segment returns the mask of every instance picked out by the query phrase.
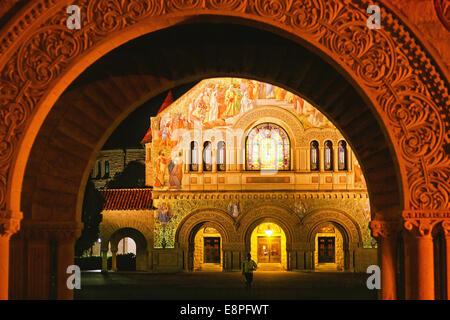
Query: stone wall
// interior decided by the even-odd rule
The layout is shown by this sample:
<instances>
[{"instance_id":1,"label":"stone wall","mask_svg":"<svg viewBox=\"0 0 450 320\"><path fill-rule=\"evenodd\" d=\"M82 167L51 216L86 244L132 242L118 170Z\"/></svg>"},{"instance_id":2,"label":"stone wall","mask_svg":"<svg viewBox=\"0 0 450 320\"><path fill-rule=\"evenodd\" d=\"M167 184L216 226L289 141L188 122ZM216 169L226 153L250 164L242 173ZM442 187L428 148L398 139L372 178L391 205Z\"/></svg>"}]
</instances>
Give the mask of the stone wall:
<instances>
[{"instance_id":1,"label":"stone wall","mask_svg":"<svg viewBox=\"0 0 450 320\"><path fill-rule=\"evenodd\" d=\"M112 150L101 150L98 155L93 167L91 174L92 181L97 189L101 189L117 174L121 173L129 163L133 161L137 161L145 165L145 149L114 149ZM109 175L106 175L105 170L105 162L108 161L109 165Z\"/></svg>"}]
</instances>

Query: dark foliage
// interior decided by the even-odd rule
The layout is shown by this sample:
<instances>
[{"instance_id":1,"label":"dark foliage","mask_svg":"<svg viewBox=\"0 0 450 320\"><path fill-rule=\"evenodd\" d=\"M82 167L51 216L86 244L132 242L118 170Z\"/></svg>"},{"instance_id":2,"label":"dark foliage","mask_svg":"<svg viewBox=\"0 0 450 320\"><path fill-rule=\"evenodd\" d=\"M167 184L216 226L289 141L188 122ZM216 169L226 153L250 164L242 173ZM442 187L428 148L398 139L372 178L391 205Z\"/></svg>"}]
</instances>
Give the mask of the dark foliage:
<instances>
[{"instance_id":1,"label":"dark foliage","mask_svg":"<svg viewBox=\"0 0 450 320\"><path fill-rule=\"evenodd\" d=\"M137 161L133 161L128 164L122 172L115 174L112 180L109 181L106 185L107 189L134 188L143 188L145 185L145 165Z\"/></svg>"},{"instance_id":2,"label":"dark foliage","mask_svg":"<svg viewBox=\"0 0 450 320\"><path fill-rule=\"evenodd\" d=\"M82 256L84 252L91 248L98 239L99 235L99 225L102 220L101 212L103 207L104 200L101 194L95 187L92 181L88 181L86 186L82 212L82 221L84 224L84 228L82 232L81 236L77 241L75 245L75 256Z\"/></svg>"}]
</instances>

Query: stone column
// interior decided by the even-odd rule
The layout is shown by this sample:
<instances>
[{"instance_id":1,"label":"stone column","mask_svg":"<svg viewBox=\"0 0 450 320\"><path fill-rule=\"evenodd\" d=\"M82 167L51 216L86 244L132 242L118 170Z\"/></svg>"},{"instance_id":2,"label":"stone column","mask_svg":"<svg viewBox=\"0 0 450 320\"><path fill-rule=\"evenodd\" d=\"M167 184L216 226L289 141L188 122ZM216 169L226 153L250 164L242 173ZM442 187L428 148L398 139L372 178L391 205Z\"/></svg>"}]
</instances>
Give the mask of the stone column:
<instances>
[{"instance_id":1,"label":"stone column","mask_svg":"<svg viewBox=\"0 0 450 320\"><path fill-rule=\"evenodd\" d=\"M117 251L119 250L111 250L112 254L112 271L117 271Z\"/></svg>"},{"instance_id":2,"label":"stone column","mask_svg":"<svg viewBox=\"0 0 450 320\"><path fill-rule=\"evenodd\" d=\"M0 211L0 300L8 300L9 282L9 248L10 244L9 242L10 238L13 234L18 232L20 227L20 222L23 216L21 212L4 211Z\"/></svg>"},{"instance_id":3,"label":"stone column","mask_svg":"<svg viewBox=\"0 0 450 320\"><path fill-rule=\"evenodd\" d=\"M313 270L315 269L314 260L314 251L309 250L305 252L305 269L308 270Z\"/></svg>"},{"instance_id":4,"label":"stone column","mask_svg":"<svg viewBox=\"0 0 450 320\"><path fill-rule=\"evenodd\" d=\"M387 221L373 220L370 224L373 236L377 238L379 246L378 253L378 259L381 271L381 294L380 296L382 300L397 300L396 275L396 259L397 261L396 253L397 239L399 232L399 223L395 221Z\"/></svg>"},{"instance_id":5,"label":"stone column","mask_svg":"<svg viewBox=\"0 0 450 320\"><path fill-rule=\"evenodd\" d=\"M333 157L332 161L333 165L333 170L334 172L338 172L338 152L339 146L337 145L333 145Z\"/></svg>"},{"instance_id":6,"label":"stone column","mask_svg":"<svg viewBox=\"0 0 450 320\"><path fill-rule=\"evenodd\" d=\"M106 273L108 272L107 261L107 252L109 251L105 250L103 250L101 251L102 261L102 273Z\"/></svg>"},{"instance_id":7,"label":"stone column","mask_svg":"<svg viewBox=\"0 0 450 320\"><path fill-rule=\"evenodd\" d=\"M446 220L442 222L442 227L444 231L446 244L446 278L447 282L446 284L447 288L446 293L447 291L447 300L450 300L450 220Z\"/></svg>"},{"instance_id":8,"label":"stone column","mask_svg":"<svg viewBox=\"0 0 450 320\"><path fill-rule=\"evenodd\" d=\"M17 294L25 299L63 299L68 300L73 299L73 290L68 288L67 281L71 274L67 274L68 267L74 265L74 250L75 242L79 237L81 233L82 225L71 221L44 221L30 219L24 221L20 235L26 243L24 252L26 264L24 267L25 286Z\"/></svg>"},{"instance_id":9,"label":"stone column","mask_svg":"<svg viewBox=\"0 0 450 320\"><path fill-rule=\"evenodd\" d=\"M71 275L67 273L68 266L74 265L74 249L76 240L80 237L81 233L81 228L73 227L74 228L69 228L63 231L56 231L55 237L57 238L57 259L56 268L57 266L56 275L56 299L61 300L72 300L73 298L74 290L67 288L67 279Z\"/></svg>"},{"instance_id":10,"label":"stone column","mask_svg":"<svg viewBox=\"0 0 450 320\"><path fill-rule=\"evenodd\" d=\"M311 162L310 164L311 158L311 148L306 148L306 171L310 171L311 169Z\"/></svg>"},{"instance_id":11,"label":"stone column","mask_svg":"<svg viewBox=\"0 0 450 320\"><path fill-rule=\"evenodd\" d=\"M404 227L408 232L407 242L409 257L406 262L407 262L408 274L410 278L405 280L411 282L407 289L406 296L407 299L422 300L434 300L435 296L434 275L434 257L433 238L431 233L433 228L437 221L427 218L405 218Z\"/></svg>"},{"instance_id":12,"label":"stone column","mask_svg":"<svg viewBox=\"0 0 450 320\"><path fill-rule=\"evenodd\" d=\"M325 168L324 161L324 149L323 145L319 145L319 171L321 172L325 171L324 168Z\"/></svg>"},{"instance_id":13,"label":"stone column","mask_svg":"<svg viewBox=\"0 0 450 320\"><path fill-rule=\"evenodd\" d=\"M212 172L215 173L217 172L217 165L218 167L217 160L217 147L214 147L213 143L211 146L211 156Z\"/></svg>"}]
</instances>

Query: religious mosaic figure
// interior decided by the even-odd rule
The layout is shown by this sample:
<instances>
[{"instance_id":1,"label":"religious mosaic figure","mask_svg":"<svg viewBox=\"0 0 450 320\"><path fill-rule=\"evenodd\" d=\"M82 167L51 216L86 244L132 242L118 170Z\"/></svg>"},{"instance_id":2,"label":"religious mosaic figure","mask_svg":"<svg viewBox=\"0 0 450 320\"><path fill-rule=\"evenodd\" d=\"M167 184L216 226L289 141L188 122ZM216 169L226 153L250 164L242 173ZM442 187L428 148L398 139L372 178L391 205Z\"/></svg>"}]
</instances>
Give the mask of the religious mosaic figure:
<instances>
[{"instance_id":1,"label":"religious mosaic figure","mask_svg":"<svg viewBox=\"0 0 450 320\"><path fill-rule=\"evenodd\" d=\"M165 183L165 174L167 166L168 160L163 152L164 151L160 151L158 157L156 161L156 171L155 184L154 182L155 187L163 187Z\"/></svg>"},{"instance_id":2,"label":"religious mosaic figure","mask_svg":"<svg viewBox=\"0 0 450 320\"><path fill-rule=\"evenodd\" d=\"M234 218L237 218L239 216L240 212L240 207L239 202L235 202L233 200L229 205L229 211L230 215Z\"/></svg>"},{"instance_id":3,"label":"religious mosaic figure","mask_svg":"<svg viewBox=\"0 0 450 320\"><path fill-rule=\"evenodd\" d=\"M163 202L157 212L157 215L159 220L164 227L170 220L172 216L170 212L170 209L168 204Z\"/></svg>"},{"instance_id":4,"label":"religious mosaic figure","mask_svg":"<svg viewBox=\"0 0 450 320\"><path fill-rule=\"evenodd\" d=\"M183 169L182 152L183 151L179 151L175 158L170 161L168 166L169 174L169 184L171 189L181 189L181 186L183 174L182 167Z\"/></svg>"}]
</instances>

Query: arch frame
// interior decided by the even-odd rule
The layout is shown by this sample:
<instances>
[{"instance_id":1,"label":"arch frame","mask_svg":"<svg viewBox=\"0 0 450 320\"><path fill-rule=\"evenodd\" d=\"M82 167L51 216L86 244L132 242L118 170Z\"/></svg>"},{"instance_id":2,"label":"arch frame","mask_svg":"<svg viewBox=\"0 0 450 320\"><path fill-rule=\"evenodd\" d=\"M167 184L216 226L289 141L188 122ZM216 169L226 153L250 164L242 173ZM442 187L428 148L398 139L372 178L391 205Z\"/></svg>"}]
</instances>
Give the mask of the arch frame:
<instances>
[{"instance_id":1,"label":"arch frame","mask_svg":"<svg viewBox=\"0 0 450 320\"><path fill-rule=\"evenodd\" d=\"M251 209L239 216L237 220L238 228L237 230L240 237L240 242L244 244L246 252L250 250L251 236L255 228L262 223L267 222L271 222L276 224L284 231L286 238L286 250L289 251L294 247L294 243L297 242L298 234L296 231L300 225L300 221L298 217L287 209L278 205L274 205L267 203L268 204L263 204Z\"/></svg>"},{"instance_id":2,"label":"arch frame","mask_svg":"<svg viewBox=\"0 0 450 320\"><path fill-rule=\"evenodd\" d=\"M360 48L347 39L341 39L320 29L320 22L332 24L326 17L334 17L333 13L351 17L345 26L359 33L365 26L367 1L361 1L347 7L339 0L327 5L324 1L306 4L276 1L267 7L263 0L251 2L207 0L183 3L177 0L168 1L148 0L133 4L129 1L119 8L105 7L102 0L95 1L79 0L72 3L84 8L90 30L71 33L64 29L66 0L48 2L41 0L27 5L13 18L0 35L1 52L0 67L3 86L10 94L4 99L15 106L6 112L8 118L7 129L12 135L2 136L2 144L5 148L5 156L0 159L0 208L4 217L10 216L10 211L20 212L20 191L27 158L33 142L46 115L57 98L72 80L95 60L110 50L137 36L184 21L190 17L201 15L225 16L239 18L280 30L316 49L346 72L375 108L378 116L387 131L398 159L403 189L403 205L405 209L431 212L442 211L448 212L448 183L443 177L450 161L445 151L445 140L449 106L448 91L448 77L439 66L443 64L425 46L384 1L377 2L385 19L386 28L365 35L367 45ZM42 79L30 69L29 54L33 52L32 43L42 41L45 34L63 34L56 46L58 50L67 45L69 49L56 59L56 52L46 52L48 58L55 63L41 66L48 71ZM386 84L400 79L411 84L406 90L393 93ZM383 57L384 69L376 71L374 63L366 53L372 50ZM116 24L109 25L100 19L92 19L96 15L103 17L108 13L118 18L128 15L130 19L117 20ZM13 66L19 66L18 78L13 78L10 71ZM409 104L420 105L419 111L407 109ZM362 56L363 63L356 64L353 56ZM28 101L24 99L34 89L34 98ZM377 45L382 42L386 47L383 53ZM307 14L311 17L306 21L300 18ZM396 45L405 51L401 52L393 49ZM352 52L343 51L341 45ZM15 115L20 109L22 117ZM425 79L435 79L431 83Z\"/></svg>"},{"instance_id":3,"label":"arch frame","mask_svg":"<svg viewBox=\"0 0 450 320\"><path fill-rule=\"evenodd\" d=\"M184 217L179 223L175 235L175 242L184 250L188 249L193 242L196 232L203 226L209 226L214 228L221 234L222 240L222 244L224 245L235 240L236 236L234 234L235 226L233 218L231 218L229 214L216 209L198 209L200 210L195 210Z\"/></svg>"}]
</instances>

